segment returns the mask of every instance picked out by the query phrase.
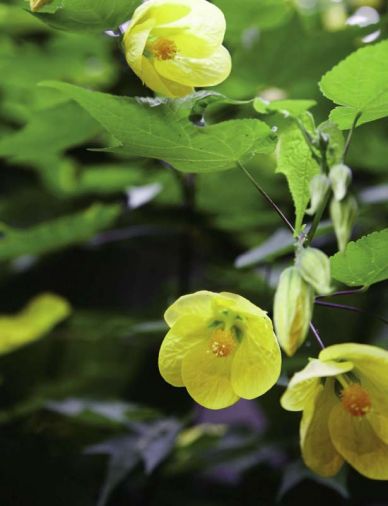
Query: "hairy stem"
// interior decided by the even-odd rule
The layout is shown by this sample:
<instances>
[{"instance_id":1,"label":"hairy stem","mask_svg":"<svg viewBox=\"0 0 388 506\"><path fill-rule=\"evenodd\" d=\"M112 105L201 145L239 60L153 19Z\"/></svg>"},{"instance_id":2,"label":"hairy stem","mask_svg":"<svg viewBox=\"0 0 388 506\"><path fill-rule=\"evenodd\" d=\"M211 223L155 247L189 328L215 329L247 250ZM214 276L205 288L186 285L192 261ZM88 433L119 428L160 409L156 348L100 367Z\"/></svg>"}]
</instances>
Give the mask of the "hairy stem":
<instances>
[{"instance_id":1,"label":"hairy stem","mask_svg":"<svg viewBox=\"0 0 388 506\"><path fill-rule=\"evenodd\" d=\"M343 153L342 158L344 160L348 152L355 129L357 126L358 121L360 118L362 113L358 113L355 118L349 131L346 142L345 144Z\"/></svg>"}]
</instances>

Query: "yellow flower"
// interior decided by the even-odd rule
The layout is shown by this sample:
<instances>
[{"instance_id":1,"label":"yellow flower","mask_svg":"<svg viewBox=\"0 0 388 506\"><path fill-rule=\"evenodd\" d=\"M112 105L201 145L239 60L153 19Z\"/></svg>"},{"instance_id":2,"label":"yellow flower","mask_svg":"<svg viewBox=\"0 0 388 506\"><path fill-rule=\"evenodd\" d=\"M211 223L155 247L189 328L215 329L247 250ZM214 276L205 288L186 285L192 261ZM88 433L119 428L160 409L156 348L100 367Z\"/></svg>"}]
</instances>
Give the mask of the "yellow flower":
<instances>
[{"instance_id":1,"label":"yellow flower","mask_svg":"<svg viewBox=\"0 0 388 506\"><path fill-rule=\"evenodd\" d=\"M224 292L218 294L207 291L202 291L181 297L165 312L165 319L170 328L161 346L159 357L159 367L162 377L173 386L181 387L185 386L192 398L200 404L210 409L222 409L235 403L239 398L252 399L263 394L273 386L279 377L281 364L280 350L270 320L265 312L241 296Z\"/></svg>"},{"instance_id":2,"label":"yellow flower","mask_svg":"<svg viewBox=\"0 0 388 506\"><path fill-rule=\"evenodd\" d=\"M361 474L371 479L388 480L388 351L372 346L358 344L346 343L328 347L320 352L319 359L311 360L304 370L295 374L281 400L282 407L291 411L303 411L300 429L301 448L305 464L320 476L333 476L339 471L345 460Z\"/></svg>"},{"instance_id":3,"label":"yellow flower","mask_svg":"<svg viewBox=\"0 0 388 506\"><path fill-rule=\"evenodd\" d=\"M137 8L124 36L124 45L126 58L129 65L142 81L152 90L167 97L181 97L192 93L195 86L204 87L217 85L227 78L231 70L231 60L229 52L222 45L226 27L223 13L214 5L205 0L148 0Z\"/></svg>"}]
</instances>

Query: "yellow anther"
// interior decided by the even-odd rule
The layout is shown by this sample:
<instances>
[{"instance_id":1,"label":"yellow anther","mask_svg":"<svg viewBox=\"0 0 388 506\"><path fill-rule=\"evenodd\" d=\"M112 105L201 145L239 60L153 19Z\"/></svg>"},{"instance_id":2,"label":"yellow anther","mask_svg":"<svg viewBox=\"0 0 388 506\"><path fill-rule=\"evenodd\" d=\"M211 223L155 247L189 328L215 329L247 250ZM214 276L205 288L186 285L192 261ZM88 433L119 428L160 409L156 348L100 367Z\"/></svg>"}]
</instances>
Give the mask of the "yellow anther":
<instances>
[{"instance_id":1,"label":"yellow anther","mask_svg":"<svg viewBox=\"0 0 388 506\"><path fill-rule=\"evenodd\" d=\"M173 60L177 53L177 47L174 41L160 37L154 42L149 46L150 50L153 54L158 60Z\"/></svg>"},{"instance_id":2,"label":"yellow anther","mask_svg":"<svg viewBox=\"0 0 388 506\"><path fill-rule=\"evenodd\" d=\"M218 329L213 332L210 342L209 346L212 353L221 358L229 356L234 350L236 346L236 341L234 337L230 331Z\"/></svg>"},{"instance_id":3,"label":"yellow anther","mask_svg":"<svg viewBox=\"0 0 388 506\"><path fill-rule=\"evenodd\" d=\"M342 390L341 395L341 401L343 406L352 416L356 416L360 417L365 415L370 412L371 406L371 401L368 392L364 389L357 383L353 383Z\"/></svg>"}]
</instances>

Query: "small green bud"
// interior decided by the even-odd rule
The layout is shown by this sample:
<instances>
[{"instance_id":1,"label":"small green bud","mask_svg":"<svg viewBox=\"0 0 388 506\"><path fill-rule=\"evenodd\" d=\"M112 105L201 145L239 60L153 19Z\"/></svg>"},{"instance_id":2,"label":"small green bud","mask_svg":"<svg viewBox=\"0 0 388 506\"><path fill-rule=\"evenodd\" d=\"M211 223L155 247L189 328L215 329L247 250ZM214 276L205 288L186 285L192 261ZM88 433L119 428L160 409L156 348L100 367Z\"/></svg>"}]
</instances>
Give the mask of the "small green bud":
<instances>
[{"instance_id":1,"label":"small green bud","mask_svg":"<svg viewBox=\"0 0 388 506\"><path fill-rule=\"evenodd\" d=\"M330 206L330 214L336 234L339 250L343 251L348 243L352 233L353 226L357 216L358 207L356 199L350 195L344 201L339 201L332 199Z\"/></svg>"},{"instance_id":2,"label":"small green bud","mask_svg":"<svg viewBox=\"0 0 388 506\"><path fill-rule=\"evenodd\" d=\"M309 186L310 192L310 208L305 212L310 215L314 215L323 201L328 190L330 186L330 180L326 175L322 174L318 174L312 178Z\"/></svg>"},{"instance_id":3,"label":"small green bud","mask_svg":"<svg viewBox=\"0 0 388 506\"><path fill-rule=\"evenodd\" d=\"M343 200L347 193L350 184L352 180L352 172L350 168L344 164L337 164L331 168L329 175L330 180L334 195L335 199L339 201Z\"/></svg>"},{"instance_id":4,"label":"small green bud","mask_svg":"<svg viewBox=\"0 0 388 506\"><path fill-rule=\"evenodd\" d=\"M37 11L42 7L48 3L52 1L53 0L30 0L30 8L32 12L36 12Z\"/></svg>"},{"instance_id":5,"label":"small green bud","mask_svg":"<svg viewBox=\"0 0 388 506\"><path fill-rule=\"evenodd\" d=\"M306 338L313 313L314 293L312 287L305 282L299 273L297 267L289 267L282 272L275 295L274 302L274 323L277 337L282 348L288 356L294 355L297 350L304 342Z\"/></svg>"},{"instance_id":6,"label":"small green bud","mask_svg":"<svg viewBox=\"0 0 388 506\"><path fill-rule=\"evenodd\" d=\"M319 249L309 247L307 248L301 248L298 253L296 259L296 265L305 281L313 287L318 294L322 295L326 295L333 290L330 284L331 280L331 276L330 261L327 255Z\"/></svg>"}]
</instances>

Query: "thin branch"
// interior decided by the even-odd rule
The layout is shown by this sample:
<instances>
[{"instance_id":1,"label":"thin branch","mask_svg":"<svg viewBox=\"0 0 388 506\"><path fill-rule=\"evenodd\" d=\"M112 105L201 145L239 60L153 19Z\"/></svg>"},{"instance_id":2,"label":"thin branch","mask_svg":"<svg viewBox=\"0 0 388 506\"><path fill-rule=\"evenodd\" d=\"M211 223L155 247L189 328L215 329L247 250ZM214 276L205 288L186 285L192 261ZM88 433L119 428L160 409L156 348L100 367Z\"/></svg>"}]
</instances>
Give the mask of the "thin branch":
<instances>
[{"instance_id":1,"label":"thin branch","mask_svg":"<svg viewBox=\"0 0 388 506\"><path fill-rule=\"evenodd\" d=\"M310 324L310 328L316 339L320 347L323 349L325 348L325 346L321 338L317 328L315 326L311 321Z\"/></svg>"},{"instance_id":2,"label":"thin branch","mask_svg":"<svg viewBox=\"0 0 388 506\"><path fill-rule=\"evenodd\" d=\"M293 234L296 231L290 222L281 210L277 205L271 198L254 178L250 172L245 168L241 162L237 162L238 167L240 168L252 183L261 195L280 217L282 220L290 230Z\"/></svg>"},{"instance_id":3,"label":"thin branch","mask_svg":"<svg viewBox=\"0 0 388 506\"><path fill-rule=\"evenodd\" d=\"M357 307L346 305L327 302L317 300L314 302L318 305L331 308L334 309L338 309L347 311L352 312L366 314L375 318L379 320L385 324L386 325L388 325L388 320L387 320L380 316L375 314L370 313L367 311L363 309Z\"/></svg>"}]
</instances>

